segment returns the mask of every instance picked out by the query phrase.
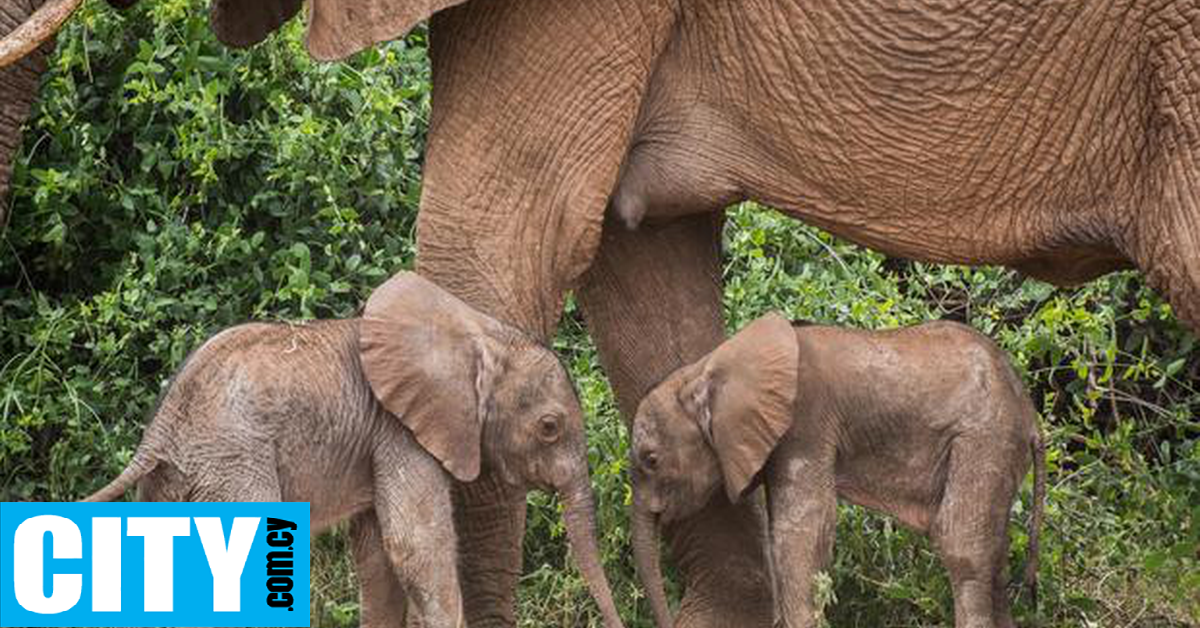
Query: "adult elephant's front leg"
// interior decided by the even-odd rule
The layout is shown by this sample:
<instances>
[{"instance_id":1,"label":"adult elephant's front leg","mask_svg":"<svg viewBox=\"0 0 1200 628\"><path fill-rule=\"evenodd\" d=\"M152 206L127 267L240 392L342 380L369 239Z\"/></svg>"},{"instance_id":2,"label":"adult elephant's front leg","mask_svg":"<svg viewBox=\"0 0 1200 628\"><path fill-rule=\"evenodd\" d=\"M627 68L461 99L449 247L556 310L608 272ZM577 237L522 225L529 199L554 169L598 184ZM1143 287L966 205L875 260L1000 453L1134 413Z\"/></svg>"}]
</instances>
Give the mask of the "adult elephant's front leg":
<instances>
[{"instance_id":1,"label":"adult elephant's front leg","mask_svg":"<svg viewBox=\"0 0 1200 628\"><path fill-rule=\"evenodd\" d=\"M453 492L455 528L459 536L459 550L463 566L459 574L464 594L464 609L468 627L508 627L516 625L515 598L522 562L522 541L525 528L526 500L524 493L501 488L495 478L483 477L476 482L456 485Z\"/></svg>"},{"instance_id":2,"label":"adult elephant's front leg","mask_svg":"<svg viewBox=\"0 0 1200 628\"><path fill-rule=\"evenodd\" d=\"M469 2L437 14L430 23L433 98L418 225L418 272L475 308L549 343L557 327L566 291L588 267L599 238L605 203L616 182L656 58L673 32L678 4L669 0L590 0L583 2ZM456 524L461 552L464 598L469 626L515 626L513 601L520 569L525 510L524 495L505 495L486 479L455 492Z\"/></svg>"},{"instance_id":3,"label":"adult elephant's front leg","mask_svg":"<svg viewBox=\"0 0 1200 628\"><path fill-rule=\"evenodd\" d=\"M630 419L642 397L672 370L698 359L724 340L719 255L720 214L703 214L629 231L611 221L605 223L600 249L578 293L594 339L626 420ZM667 530L672 558L685 575L685 595L676 621L679 626L751 627L772 625L773 611L762 535L762 510L754 499L733 507L721 492L700 514Z\"/></svg>"}]
</instances>

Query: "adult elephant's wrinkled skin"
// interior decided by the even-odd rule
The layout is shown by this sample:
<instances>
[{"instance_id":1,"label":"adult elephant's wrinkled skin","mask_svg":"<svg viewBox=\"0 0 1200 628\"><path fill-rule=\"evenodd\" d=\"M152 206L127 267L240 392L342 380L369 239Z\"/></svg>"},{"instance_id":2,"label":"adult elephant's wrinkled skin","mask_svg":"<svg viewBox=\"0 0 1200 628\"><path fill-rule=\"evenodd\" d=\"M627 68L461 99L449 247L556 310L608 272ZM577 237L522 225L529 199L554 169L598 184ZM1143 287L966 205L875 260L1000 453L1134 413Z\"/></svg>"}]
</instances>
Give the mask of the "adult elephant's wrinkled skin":
<instances>
[{"instance_id":1,"label":"adult elephant's wrinkled skin","mask_svg":"<svg viewBox=\"0 0 1200 628\"><path fill-rule=\"evenodd\" d=\"M650 387L681 365L697 360L722 341L717 235L723 206L750 198L879 251L926 261L1006 265L1057 283L1077 283L1119 268L1138 267L1193 330L1200 330L1200 0L1078 0L880 3L861 0L439 0L312 0L308 46L320 58L338 58L403 32L435 10L432 22L433 106L418 231L420 271L475 307L545 339L554 331L567 290L575 288L626 417ZM666 530L687 586L677 622L684 626L767 626L773 618L760 537L760 505L732 506L719 495L701 514ZM513 625L513 594L520 567L524 502L482 490L459 495L469 617L474 625ZM236 45L255 43L299 9L297 0L216 1L213 22L219 38Z\"/></svg>"}]
</instances>

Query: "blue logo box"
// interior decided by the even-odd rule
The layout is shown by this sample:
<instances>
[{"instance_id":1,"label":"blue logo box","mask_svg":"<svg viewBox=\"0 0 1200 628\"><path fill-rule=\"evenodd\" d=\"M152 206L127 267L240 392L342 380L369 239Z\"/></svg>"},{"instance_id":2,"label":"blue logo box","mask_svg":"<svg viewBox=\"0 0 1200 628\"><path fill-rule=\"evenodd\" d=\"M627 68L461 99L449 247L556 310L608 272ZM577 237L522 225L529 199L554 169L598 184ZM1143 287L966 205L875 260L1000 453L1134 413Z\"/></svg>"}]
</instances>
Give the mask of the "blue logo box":
<instances>
[{"instance_id":1,"label":"blue logo box","mask_svg":"<svg viewBox=\"0 0 1200 628\"><path fill-rule=\"evenodd\" d=\"M0 503L0 627L147 627L228 626L309 627L310 581L310 512L308 503L27 503Z\"/></svg>"}]
</instances>

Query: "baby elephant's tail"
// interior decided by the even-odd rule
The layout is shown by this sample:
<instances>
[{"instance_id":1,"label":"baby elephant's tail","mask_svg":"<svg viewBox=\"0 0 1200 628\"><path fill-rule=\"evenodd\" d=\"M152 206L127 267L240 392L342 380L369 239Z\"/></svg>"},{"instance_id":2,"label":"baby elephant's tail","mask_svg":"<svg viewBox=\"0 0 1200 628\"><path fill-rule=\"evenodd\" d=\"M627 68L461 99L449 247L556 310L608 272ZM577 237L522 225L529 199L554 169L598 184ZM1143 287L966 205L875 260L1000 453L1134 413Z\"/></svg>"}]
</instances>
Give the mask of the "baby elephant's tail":
<instances>
[{"instance_id":1,"label":"baby elephant's tail","mask_svg":"<svg viewBox=\"0 0 1200 628\"><path fill-rule=\"evenodd\" d=\"M1030 602L1035 612L1038 605L1039 540L1043 519L1046 490L1046 462L1045 445L1042 437L1039 433L1034 439L1031 446L1033 455L1034 481L1031 513L1028 524L1028 535L1027 556L1023 579L1025 584L1028 588Z\"/></svg>"},{"instance_id":2,"label":"baby elephant's tail","mask_svg":"<svg viewBox=\"0 0 1200 628\"><path fill-rule=\"evenodd\" d=\"M153 471L159 461L140 447L128 466L112 482L81 501L86 502L108 502L122 497L127 490L152 471Z\"/></svg>"}]
</instances>

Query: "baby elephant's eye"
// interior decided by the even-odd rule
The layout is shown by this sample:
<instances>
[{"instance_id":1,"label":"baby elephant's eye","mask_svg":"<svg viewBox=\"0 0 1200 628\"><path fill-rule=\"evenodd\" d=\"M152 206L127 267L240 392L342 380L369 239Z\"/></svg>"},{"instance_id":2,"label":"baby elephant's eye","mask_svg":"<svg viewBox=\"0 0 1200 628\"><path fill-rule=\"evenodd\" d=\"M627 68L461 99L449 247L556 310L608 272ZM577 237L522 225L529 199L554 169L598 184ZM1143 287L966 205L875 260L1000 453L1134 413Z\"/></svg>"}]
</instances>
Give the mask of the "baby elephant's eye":
<instances>
[{"instance_id":1,"label":"baby elephant's eye","mask_svg":"<svg viewBox=\"0 0 1200 628\"><path fill-rule=\"evenodd\" d=\"M656 453L652 451L643 454L643 465L646 471L651 472L656 471L658 466L658 457Z\"/></svg>"},{"instance_id":2,"label":"baby elephant's eye","mask_svg":"<svg viewBox=\"0 0 1200 628\"><path fill-rule=\"evenodd\" d=\"M560 423L558 417L554 415L545 415L539 419L538 428L538 435L544 442L554 442L559 438L560 432Z\"/></svg>"}]
</instances>

